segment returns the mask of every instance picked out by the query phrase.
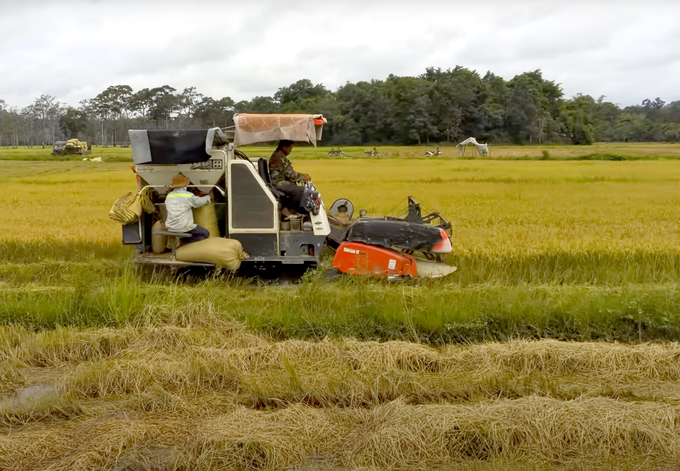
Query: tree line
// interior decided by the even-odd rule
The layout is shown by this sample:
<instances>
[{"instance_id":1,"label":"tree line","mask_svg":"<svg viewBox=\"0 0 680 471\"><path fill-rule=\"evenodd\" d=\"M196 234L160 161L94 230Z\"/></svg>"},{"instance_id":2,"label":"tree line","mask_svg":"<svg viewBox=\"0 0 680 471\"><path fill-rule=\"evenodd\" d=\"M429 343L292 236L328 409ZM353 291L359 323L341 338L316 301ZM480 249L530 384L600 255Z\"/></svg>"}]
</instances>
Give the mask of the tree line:
<instances>
[{"instance_id":1,"label":"tree line","mask_svg":"<svg viewBox=\"0 0 680 471\"><path fill-rule=\"evenodd\" d=\"M659 98L623 108L600 97L579 94L566 99L560 85L544 78L540 70L523 73L507 80L488 71L483 77L475 71L458 66L452 69L429 68L418 77L390 75L387 79L347 83L334 91L305 79L281 88L272 96L257 96L249 100L236 102L228 96L218 99L200 94L193 86L180 91L168 85L134 91L129 85L110 86L93 98L81 101L77 107L65 105L51 95L42 95L23 109L12 107L0 98L0 146L49 146L56 140L74 137L99 145L116 145L127 142L127 130L134 128L184 128L227 127L233 125L233 113L253 112L262 113L321 113L329 119L324 131L324 143L329 145L410 144L459 141L471 136L481 141L495 143L559 143L588 144L598 141L680 141L680 101L667 104Z\"/></svg>"}]
</instances>

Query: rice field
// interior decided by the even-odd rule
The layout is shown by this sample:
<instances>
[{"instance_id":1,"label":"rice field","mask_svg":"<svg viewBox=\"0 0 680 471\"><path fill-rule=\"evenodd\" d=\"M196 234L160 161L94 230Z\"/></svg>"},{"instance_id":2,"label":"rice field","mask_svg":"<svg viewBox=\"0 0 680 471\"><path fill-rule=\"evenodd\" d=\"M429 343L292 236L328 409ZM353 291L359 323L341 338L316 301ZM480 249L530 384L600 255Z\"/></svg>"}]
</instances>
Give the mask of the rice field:
<instances>
[{"instance_id":1,"label":"rice field","mask_svg":"<svg viewBox=\"0 0 680 471\"><path fill-rule=\"evenodd\" d=\"M119 470L259 469L321 470L350 469L677 469L680 464L680 290L679 209L680 146L623 144L618 148L506 148L484 160L450 158L456 148L444 148L445 158L422 159L419 148L384 147L380 159L360 159L359 149L344 149L350 158L321 159L325 150L297 149L292 158L297 170L311 174L326 203L344 196L376 216L392 211L408 194L442 212L453 224L453 252L448 262L460 268L450 279L393 283L353 279L327 280L309 272L298 286L258 286L220 272L201 279L140 272L129 264L130 251L120 246L120 226L106 218L112 201L135 186L124 149L113 149L103 163L40 160L42 153L21 157L20 150L0 149L0 448L0 469L96 469ZM627 155L624 161L576 160L590 154ZM269 149L253 147L249 156L267 156Z\"/></svg>"},{"instance_id":2,"label":"rice field","mask_svg":"<svg viewBox=\"0 0 680 471\"><path fill-rule=\"evenodd\" d=\"M376 216L399 207L407 195L412 195L447 216L455 226L456 253L484 253L492 255L595 251L604 252L677 250L679 245L677 217L680 207L678 163L674 161L590 162L524 162L439 160L300 160L297 168L311 174L327 203L344 196ZM134 179L127 163L56 162L19 162L0 161L0 176L4 190L0 201L5 209L0 225L2 240L29 243L50 241L75 243L114 242L119 239L120 226L101 217L116 197L134 188Z\"/></svg>"},{"instance_id":3,"label":"rice field","mask_svg":"<svg viewBox=\"0 0 680 471\"><path fill-rule=\"evenodd\" d=\"M531 145L523 146L490 144L491 155L484 159L499 160L672 160L680 158L680 144L655 142L643 143L617 143L596 143L588 146L576 145ZM425 159L426 150L434 150L439 146L442 156L426 158L429 160L460 158L456 146L449 144L442 145L433 143L419 146L376 146L379 153L378 159L411 159L418 158ZM296 159L363 159L366 151L373 150L373 145L365 146L320 146L316 148L308 146L299 146L294 150ZM77 161L83 157L73 156L51 156L51 148L38 146L16 148L0 147L0 160L37 161ZM130 147L109 147L93 146L91 155L86 157L99 157L108 162L132 161L132 152ZM241 148L249 155L269 157L272 145L256 145ZM464 152L463 160L480 159L469 148ZM342 149L343 156L329 156L330 149Z\"/></svg>"},{"instance_id":4,"label":"rice field","mask_svg":"<svg viewBox=\"0 0 680 471\"><path fill-rule=\"evenodd\" d=\"M0 356L3 360L1 391L7 393L0 406L0 468L9 470L44 469L421 469L451 466L461 469L639 469L672 469L679 464L678 345L631 345L520 341L434 348L407 342L361 342L349 339L328 339L319 342L266 340L204 308L193 313L177 312L173 325L90 330L56 329L37 334L20 327L4 328L0 340Z\"/></svg>"}]
</instances>

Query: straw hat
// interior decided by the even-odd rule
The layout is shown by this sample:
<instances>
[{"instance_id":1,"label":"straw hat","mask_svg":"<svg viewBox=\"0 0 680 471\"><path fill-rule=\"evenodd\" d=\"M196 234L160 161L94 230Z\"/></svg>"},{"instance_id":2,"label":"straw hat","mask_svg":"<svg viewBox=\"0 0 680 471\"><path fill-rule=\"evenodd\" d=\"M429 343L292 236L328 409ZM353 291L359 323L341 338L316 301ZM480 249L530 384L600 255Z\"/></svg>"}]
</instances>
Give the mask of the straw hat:
<instances>
[{"instance_id":1,"label":"straw hat","mask_svg":"<svg viewBox=\"0 0 680 471\"><path fill-rule=\"evenodd\" d=\"M181 188L186 186L190 184L190 179L183 175L179 174L173 177L172 184L169 186L172 188Z\"/></svg>"}]
</instances>

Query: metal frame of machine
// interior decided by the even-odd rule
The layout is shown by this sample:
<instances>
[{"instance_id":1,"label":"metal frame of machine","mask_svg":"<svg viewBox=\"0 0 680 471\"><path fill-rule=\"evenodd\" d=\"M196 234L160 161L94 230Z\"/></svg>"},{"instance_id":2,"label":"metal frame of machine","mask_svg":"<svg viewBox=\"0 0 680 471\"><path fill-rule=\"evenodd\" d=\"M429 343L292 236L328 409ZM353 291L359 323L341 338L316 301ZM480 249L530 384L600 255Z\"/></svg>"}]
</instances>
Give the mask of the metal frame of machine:
<instances>
[{"instance_id":1,"label":"metal frame of machine","mask_svg":"<svg viewBox=\"0 0 680 471\"><path fill-rule=\"evenodd\" d=\"M456 271L456 267L443 263L443 256L451 252L451 225L439 212L431 211L423 216L421 204L409 196L405 213L382 217L366 217L366 211L360 210L358 219L353 219L354 205L346 199L341 199L332 204L327 215L321 200L318 214L308 214L301 225L283 224L278 192L270 183L266 159L250 160L237 146L284 139L317 145L325 120L321 115L239 114L234 116L235 127L224 132L219 127L206 130L130 130L130 137L139 192L148 191L156 210L154 214L143 213L137 222L123 226L123 243L136 246L136 263L177 267L201 266L209 268L212 264L179 261L170 253L153 254L152 249L152 226L156 220L164 220L164 205L173 177L179 173L190 179L190 186L204 193L213 192L220 236L240 241L249 256L241 265L243 272L274 276L301 275L307 268L317 267L324 245L336 251L331 265L337 273L383 278L428 278L445 276Z\"/></svg>"},{"instance_id":2,"label":"metal frame of machine","mask_svg":"<svg viewBox=\"0 0 680 471\"><path fill-rule=\"evenodd\" d=\"M237 128L224 133L216 128L208 131L205 151L197 150L196 155L205 152L205 158L198 158L193 163L155 163L151 157L157 151L145 136L162 131L130 131L131 140L135 162L133 169L137 176L138 191L150 189L152 201L158 210L156 215L143 214L139 221L123 227L123 243L135 246L137 252L135 262L142 264L173 266L211 266L204 263L183 262L172 259L170 253L156 254L151 253L151 227L158 218L164 219L164 202L173 177L179 173L189 178L192 186L203 192L214 191L218 223L221 237L239 240L249 255L242 265L246 269L269 270L275 265L282 267L295 265L307 268L316 266L330 229L323 202L317 215L311 214L299 228L283 228L281 222L281 208L277 197L258 168L257 162L251 160L240 151L234 141L238 139L238 119ZM312 129L317 128L316 133L304 139L314 145L320 133L318 115L294 115L303 127L308 120ZM276 128L270 133L262 133L257 136L269 141L273 135L284 140L287 136L285 129ZM178 140L184 133L167 131L168 149L173 149L173 139L176 134ZM268 120L272 115L248 115L250 119L262 116ZM303 140L295 134L292 140ZM272 121L270 127L275 128L277 124Z\"/></svg>"}]
</instances>

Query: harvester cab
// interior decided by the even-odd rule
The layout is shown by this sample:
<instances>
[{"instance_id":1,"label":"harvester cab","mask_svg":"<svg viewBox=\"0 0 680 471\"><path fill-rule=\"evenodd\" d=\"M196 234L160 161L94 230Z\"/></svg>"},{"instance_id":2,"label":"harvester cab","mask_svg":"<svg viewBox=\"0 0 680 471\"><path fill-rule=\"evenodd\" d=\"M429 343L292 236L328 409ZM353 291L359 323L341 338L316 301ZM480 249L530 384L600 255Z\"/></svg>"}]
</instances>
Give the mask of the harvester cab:
<instances>
[{"instance_id":1,"label":"harvester cab","mask_svg":"<svg viewBox=\"0 0 680 471\"><path fill-rule=\"evenodd\" d=\"M66 148L65 150L66 141L55 141L53 144L51 155L66 155Z\"/></svg>"},{"instance_id":2,"label":"harvester cab","mask_svg":"<svg viewBox=\"0 0 680 471\"><path fill-rule=\"evenodd\" d=\"M293 224L284 221L279 194L271 184L265 159L251 160L238 147L245 145L286 139L315 145L320 139L325 120L322 115L299 114L292 115L274 114L235 114L235 126L224 130L217 128L205 130L129 130L139 193L147 194L156 211L142 214L137 222L123 226L123 243L136 246L136 262L143 264L177 266L206 266L205 262L180 259L178 251L167 252L164 245L160 250L154 250L153 238L155 229L165 218L165 200L174 176L181 173L191 181L189 187L200 193L213 193L210 218L215 222L210 236L238 240L248 256L242 263L245 272L302 272L308 268L316 266L330 228L323 203L319 197L315 213L311 212Z\"/></svg>"}]
</instances>

